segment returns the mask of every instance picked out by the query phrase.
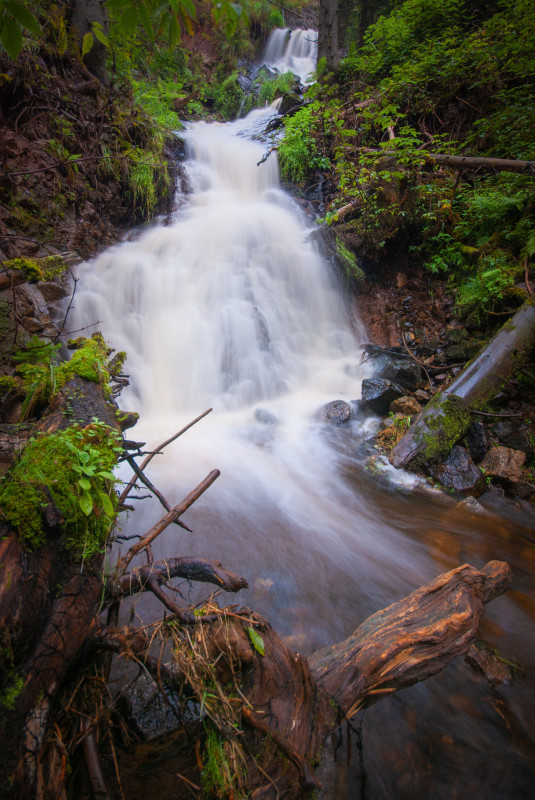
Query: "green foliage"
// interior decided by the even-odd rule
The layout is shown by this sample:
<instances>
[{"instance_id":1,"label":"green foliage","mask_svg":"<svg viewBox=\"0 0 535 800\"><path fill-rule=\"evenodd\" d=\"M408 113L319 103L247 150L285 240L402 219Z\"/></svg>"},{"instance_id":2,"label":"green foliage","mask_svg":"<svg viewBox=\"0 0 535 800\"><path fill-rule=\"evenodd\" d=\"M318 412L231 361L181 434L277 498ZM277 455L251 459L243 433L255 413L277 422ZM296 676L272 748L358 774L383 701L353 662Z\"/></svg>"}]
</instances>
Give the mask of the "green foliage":
<instances>
[{"instance_id":1,"label":"green foliage","mask_svg":"<svg viewBox=\"0 0 535 800\"><path fill-rule=\"evenodd\" d=\"M276 98L295 90L295 77L293 73L289 72L279 75L274 78L266 78L264 73L261 69L255 80L255 84L259 85L258 102L260 106L270 105Z\"/></svg>"},{"instance_id":2,"label":"green foliage","mask_svg":"<svg viewBox=\"0 0 535 800\"><path fill-rule=\"evenodd\" d=\"M116 497L113 488L114 477L111 472L122 449L120 434L103 423L96 421L86 427L73 426L63 431L31 439L14 465L0 483L0 504L3 516L18 532L20 539L29 550L35 549L45 544L47 532L42 510L52 503L61 514L66 523L63 544L78 559L88 559L103 549L107 535L115 517Z\"/></svg>"},{"instance_id":3,"label":"green foliage","mask_svg":"<svg viewBox=\"0 0 535 800\"><path fill-rule=\"evenodd\" d=\"M354 288L361 287L365 284L366 280L364 273L358 264L356 257L343 243L337 236L336 241L336 252L337 258L343 269L345 275L348 281Z\"/></svg>"},{"instance_id":4,"label":"green foliage","mask_svg":"<svg viewBox=\"0 0 535 800\"><path fill-rule=\"evenodd\" d=\"M330 160L321 150L322 144L319 136L328 132L333 124L333 119L327 111L321 107L317 100L300 109L292 116L284 120L284 137L278 148L278 153L281 172L283 179L301 183L308 174L316 169L327 169L330 165Z\"/></svg>"},{"instance_id":5,"label":"green foliage","mask_svg":"<svg viewBox=\"0 0 535 800\"><path fill-rule=\"evenodd\" d=\"M23 31L36 35L40 35L40 26L34 14L30 11L26 2L21 3L14 0L0 0L0 42L3 48L12 59L16 59L20 52L23 45Z\"/></svg>"},{"instance_id":6,"label":"green foliage","mask_svg":"<svg viewBox=\"0 0 535 800\"><path fill-rule=\"evenodd\" d=\"M245 96L237 81L238 76L235 71L218 86L212 87L212 93L214 101L214 110L220 114L226 120L234 119L239 114L240 108Z\"/></svg>"},{"instance_id":7,"label":"green foliage","mask_svg":"<svg viewBox=\"0 0 535 800\"><path fill-rule=\"evenodd\" d=\"M201 775L202 796L213 798L234 798L234 800L244 800L245 796L241 790L229 756L229 744L212 724L205 724L206 736L203 757L203 765Z\"/></svg>"}]
</instances>

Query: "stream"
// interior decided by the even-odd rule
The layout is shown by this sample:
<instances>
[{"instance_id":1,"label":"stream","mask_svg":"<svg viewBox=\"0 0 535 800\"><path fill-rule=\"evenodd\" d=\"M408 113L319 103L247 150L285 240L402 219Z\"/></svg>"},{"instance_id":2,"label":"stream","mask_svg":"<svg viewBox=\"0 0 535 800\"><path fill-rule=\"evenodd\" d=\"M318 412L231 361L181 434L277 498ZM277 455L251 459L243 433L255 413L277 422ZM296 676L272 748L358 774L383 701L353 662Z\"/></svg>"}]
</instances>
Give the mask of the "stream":
<instances>
[{"instance_id":1,"label":"stream","mask_svg":"<svg viewBox=\"0 0 535 800\"><path fill-rule=\"evenodd\" d=\"M187 148L185 166L190 192L177 195L172 218L157 221L81 267L70 329L93 325L116 350L127 350L130 385L119 398L122 409L140 412L140 422L128 435L152 447L165 440L206 409L214 410L153 460L146 474L174 506L215 467L222 475L183 517L193 534L172 526L153 543L154 558L188 555L221 560L226 568L249 579L251 587L237 596L221 594L220 603L244 603L267 617L291 649L305 654L346 637L363 619L447 570L466 562L478 567L491 559L508 560L515 574L512 590L489 605L479 638L515 665L513 681L493 687L459 660L429 681L381 701L355 720L362 733L362 757L354 751L348 767L346 747L325 782L322 798L382 800L533 798L535 789L535 693L531 676L535 661L535 534L527 519L491 507L487 516L472 515L438 493L419 491L416 479L402 475L406 484L398 491L368 471L360 447L378 421L355 416L346 426L325 426L315 418L319 408L333 399L356 400L369 365L361 363L366 334L334 271L307 237L314 225L279 184L276 154L257 167L268 146L256 138L276 111L267 107L229 124L192 123L181 133ZM122 521L123 534L143 533L165 513L157 501L144 499ZM145 597L134 602L133 612L146 622L162 613L160 604ZM184 584L185 599L196 602L210 592Z\"/></svg>"}]
</instances>

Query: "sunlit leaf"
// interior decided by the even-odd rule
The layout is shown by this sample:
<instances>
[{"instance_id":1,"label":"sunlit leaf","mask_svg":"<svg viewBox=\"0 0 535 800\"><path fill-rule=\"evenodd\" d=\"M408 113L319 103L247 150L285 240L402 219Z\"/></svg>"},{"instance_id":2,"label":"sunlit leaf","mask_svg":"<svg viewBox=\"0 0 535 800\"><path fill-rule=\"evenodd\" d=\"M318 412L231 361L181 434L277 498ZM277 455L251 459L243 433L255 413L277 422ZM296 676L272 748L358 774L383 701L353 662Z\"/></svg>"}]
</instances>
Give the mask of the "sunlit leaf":
<instances>
[{"instance_id":1,"label":"sunlit leaf","mask_svg":"<svg viewBox=\"0 0 535 800\"><path fill-rule=\"evenodd\" d=\"M253 627L248 627L247 629L249 637L255 649L262 657L265 653L265 648L263 639L257 631Z\"/></svg>"},{"instance_id":2,"label":"sunlit leaf","mask_svg":"<svg viewBox=\"0 0 535 800\"><path fill-rule=\"evenodd\" d=\"M91 32L87 32L84 36L82 42L82 57L83 57L90 52L93 46L94 40L93 34Z\"/></svg>"},{"instance_id":3,"label":"sunlit leaf","mask_svg":"<svg viewBox=\"0 0 535 800\"><path fill-rule=\"evenodd\" d=\"M91 482L88 478L84 477L83 477L78 480L78 484L83 491L90 491L91 487Z\"/></svg>"},{"instance_id":4,"label":"sunlit leaf","mask_svg":"<svg viewBox=\"0 0 535 800\"><path fill-rule=\"evenodd\" d=\"M67 33L64 20L65 19L61 18L59 24L59 33L58 50L61 57L66 51L68 46Z\"/></svg>"},{"instance_id":5,"label":"sunlit leaf","mask_svg":"<svg viewBox=\"0 0 535 800\"><path fill-rule=\"evenodd\" d=\"M97 40L103 44L104 46L109 47L109 42L107 37L101 29L97 24L98 23L93 23L93 33Z\"/></svg>"}]
</instances>

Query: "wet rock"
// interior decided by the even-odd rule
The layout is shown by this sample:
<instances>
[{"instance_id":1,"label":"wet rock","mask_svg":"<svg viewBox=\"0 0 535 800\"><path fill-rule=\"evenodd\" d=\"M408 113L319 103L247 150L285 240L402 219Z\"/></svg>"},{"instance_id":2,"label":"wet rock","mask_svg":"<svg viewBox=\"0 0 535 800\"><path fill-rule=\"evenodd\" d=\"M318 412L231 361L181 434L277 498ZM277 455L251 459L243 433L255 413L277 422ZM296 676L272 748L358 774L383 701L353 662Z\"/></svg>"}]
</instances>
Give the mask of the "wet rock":
<instances>
[{"instance_id":1,"label":"wet rock","mask_svg":"<svg viewBox=\"0 0 535 800\"><path fill-rule=\"evenodd\" d=\"M470 647L465 658L465 662L469 668L483 675L491 685L508 684L512 681L512 672L508 665L494 653L481 647L480 645L473 643Z\"/></svg>"},{"instance_id":2,"label":"wet rock","mask_svg":"<svg viewBox=\"0 0 535 800\"><path fill-rule=\"evenodd\" d=\"M276 425L278 422L278 418L271 412L267 410L262 408L257 408L254 413L255 420L263 424L270 425Z\"/></svg>"},{"instance_id":3,"label":"wet rock","mask_svg":"<svg viewBox=\"0 0 535 800\"><path fill-rule=\"evenodd\" d=\"M283 95L280 107L279 108L279 114L283 115L287 113L292 109L297 107L303 105L303 101L301 97L297 94L292 92L287 94Z\"/></svg>"},{"instance_id":4,"label":"wet rock","mask_svg":"<svg viewBox=\"0 0 535 800\"><path fill-rule=\"evenodd\" d=\"M481 471L475 464L467 450L463 447L459 446L454 446L446 460L434 470L433 477L440 482L442 486L453 490L461 494L468 494L476 497L483 493L485 486L485 481Z\"/></svg>"},{"instance_id":5,"label":"wet rock","mask_svg":"<svg viewBox=\"0 0 535 800\"><path fill-rule=\"evenodd\" d=\"M533 449L531 440L529 427L518 419L509 419L507 420L500 420L492 426L492 431L501 444L507 447L524 452L529 461L533 456Z\"/></svg>"},{"instance_id":6,"label":"wet rock","mask_svg":"<svg viewBox=\"0 0 535 800\"><path fill-rule=\"evenodd\" d=\"M487 453L480 466L485 474L497 479L506 483L515 483L522 481L522 467L526 459L526 454L522 451L500 446L494 446Z\"/></svg>"},{"instance_id":7,"label":"wet rock","mask_svg":"<svg viewBox=\"0 0 535 800\"><path fill-rule=\"evenodd\" d=\"M467 357L466 352L464 346L458 344L450 345L446 350L446 354L449 360L454 361L464 361Z\"/></svg>"},{"instance_id":8,"label":"wet rock","mask_svg":"<svg viewBox=\"0 0 535 800\"><path fill-rule=\"evenodd\" d=\"M417 389L422 381L422 372L420 366L410 358L391 354L383 353L374 361L374 377L378 379L384 379L400 386L406 390L413 391Z\"/></svg>"},{"instance_id":9,"label":"wet rock","mask_svg":"<svg viewBox=\"0 0 535 800\"><path fill-rule=\"evenodd\" d=\"M489 513L473 496L469 496L464 499L457 504L455 508L460 510L464 510L470 513L488 515Z\"/></svg>"},{"instance_id":10,"label":"wet rock","mask_svg":"<svg viewBox=\"0 0 535 800\"><path fill-rule=\"evenodd\" d=\"M453 326L449 326L445 332L445 340L448 345L454 345L459 344L465 341L468 337L468 332L464 328Z\"/></svg>"},{"instance_id":11,"label":"wet rock","mask_svg":"<svg viewBox=\"0 0 535 800\"><path fill-rule=\"evenodd\" d=\"M535 485L526 482L522 482L515 483L513 489L513 494L517 497L522 499L526 499L530 498L534 495L535 491Z\"/></svg>"},{"instance_id":12,"label":"wet rock","mask_svg":"<svg viewBox=\"0 0 535 800\"><path fill-rule=\"evenodd\" d=\"M387 414L390 406L391 402L404 394L403 388L387 379L381 378L368 378L363 380L362 385L362 398L370 409L380 415Z\"/></svg>"},{"instance_id":13,"label":"wet rock","mask_svg":"<svg viewBox=\"0 0 535 800\"><path fill-rule=\"evenodd\" d=\"M347 402L340 400L335 400L320 408L316 415L317 419L322 422L340 425L349 421L351 414L351 407Z\"/></svg>"},{"instance_id":14,"label":"wet rock","mask_svg":"<svg viewBox=\"0 0 535 800\"><path fill-rule=\"evenodd\" d=\"M403 415L412 417L419 413L422 409L422 407L418 401L413 397L407 396L403 396L393 401L390 406L390 411L395 414L399 413Z\"/></svg>"},{"instance_id":15,"label":"wet rock","mask_svg":"<svg viewBox=\"0 0 535 800\"><path fill-rule=\"evenodd\" d=\"M479 420L474 420L470 425L465 435L465 441L471 456L476 463L479 463L485 456L489 448L489 443L487 431L485 424Z\"/></svg>"},{"instance_id":16,"label":"wet rock","mask_svg":"<svg viewBox=\"0 0 535 800\"><path fill-rule=\"evenodd\" d=\"M428 402L430 399L430 395L425 391L421 389L417 389L414 393L414 397L420 404L424 404Z\"/></svg>"}]
</instances>

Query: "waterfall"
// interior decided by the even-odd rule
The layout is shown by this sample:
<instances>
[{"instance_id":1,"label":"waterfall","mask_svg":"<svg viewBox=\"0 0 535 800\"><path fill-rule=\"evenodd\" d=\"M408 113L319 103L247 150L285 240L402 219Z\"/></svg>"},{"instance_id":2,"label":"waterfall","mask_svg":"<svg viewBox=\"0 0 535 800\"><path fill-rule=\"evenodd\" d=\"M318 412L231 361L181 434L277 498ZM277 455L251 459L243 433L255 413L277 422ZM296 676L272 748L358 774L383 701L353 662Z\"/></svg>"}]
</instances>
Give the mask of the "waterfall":
<instances>
[{"instance_id":1,"label":"waterfall","mask_svg":"<svg viewBox=\"0 0 535 800\"><path fill-rule=\"evenodd\" d=\"M315 71L317 58L317 32L312 29L305 30L301 29L290 30L277 28L271 32L261 62L272 69L282 73L290 71L297 75L303 84L307 83L311 74Z\"/></svg>"}]
</instances>

